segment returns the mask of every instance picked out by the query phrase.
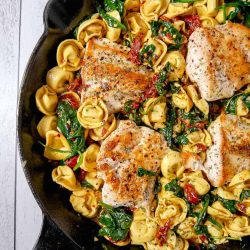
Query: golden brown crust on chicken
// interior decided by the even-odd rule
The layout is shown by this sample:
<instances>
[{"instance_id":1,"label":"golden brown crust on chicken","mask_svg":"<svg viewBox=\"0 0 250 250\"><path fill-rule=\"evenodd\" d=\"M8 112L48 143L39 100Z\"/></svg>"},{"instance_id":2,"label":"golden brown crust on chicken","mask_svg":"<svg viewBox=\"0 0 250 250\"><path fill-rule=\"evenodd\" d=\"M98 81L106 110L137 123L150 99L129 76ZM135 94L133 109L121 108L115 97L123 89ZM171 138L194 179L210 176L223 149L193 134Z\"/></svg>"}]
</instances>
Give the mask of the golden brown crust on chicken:
<instances>
[{"instance_id":1,"label":"golden brown crust on chicken","mask_svg":"<svg viewBox=\"0 0 250 250\"><path fill-rule=\"evenodd\" d=\"M229 182L234 175L239 172L246 169L250 169L250 120L236 116L232 115L221 114L210 126L208 129L213 139L213 144L207 151L207 159L204 165L203 169L207 175L212 185L217 186L221 186L225 183Z\"/></svg>"},{"instance_id":2,"label":"golden brown crust on chicken","mask_svg":"<svg viewBox=\"0 0 250 250\"><path fill-rule=\"evenodd\" d=\"M167 145L163 136L157 132L147 127L139 127L133 122L129 120L125 121L120 121L118 128L102 143L100 151L97 161L98 167L98 176L104 180L104 185L102 191L102 198L104 202L113 206L142 207L149 209L153 198L153 193L156 177L145 175L140 177L136 174L139 167L158 173L160 169L161 161L167 149Z\"/></svg>"},{"instance_id":3,"label":"golden brown crust on chicken","mask_svg":"<svg viewBox=\"0 0 250 250\"><path fill-rule=\"evenodd\" d=\"M149 86L153 74L143 66L138 66L132 63L129 59L129 48L115 43L113 43L106 39L92 39L87 43L82 70L81 72L84 88L82 92L82 101L91 96L99 96L106 102L109 112L112 113L120 111L123 107L126 101L129 100L139 101L141 96Z\"/></svg>"},{"instance_id":4,"label":"golden brown crust on chicken","mask_svg":"<svg viewBox=\"0 0 250 250\"><path fill-rule=\"evenodd\" d=\"M249 41L250 37L250 29L239 24L234 24L230 23L214 28L199 28L194 31L190 37L188 45L187 62L186 71L191 81L197 83L202 97L203 98L209 101L213 101L231 97L235 92L245 85L250 82L250 58L249 54L250 49L250 45Z\"/></svg>"}]
</instances>

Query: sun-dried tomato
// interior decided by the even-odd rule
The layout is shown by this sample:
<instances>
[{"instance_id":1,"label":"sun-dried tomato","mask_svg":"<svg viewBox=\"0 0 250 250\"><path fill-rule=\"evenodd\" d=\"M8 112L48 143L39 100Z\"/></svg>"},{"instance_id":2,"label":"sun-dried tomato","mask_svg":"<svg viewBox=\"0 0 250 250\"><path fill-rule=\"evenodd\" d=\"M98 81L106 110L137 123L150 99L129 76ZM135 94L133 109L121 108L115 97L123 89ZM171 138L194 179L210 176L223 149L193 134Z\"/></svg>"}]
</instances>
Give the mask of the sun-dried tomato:
<instances>
[{"instance_id":1,"label":"sun-dried tomato","mask_svg":"<svg viewBox=\"0 0 250 250\"><path fill-rule=\"evenodd\" d=\"M238 203L236 206L239 211L243 213L246 213L246 207L247 209L246 204L242 203Z\"/></svg>"},{"instance_id":2,"label":"sun-dried tomato","mask_svg":"<svg viewBox=\"0 0 250 250\"><path fill-rule=\"evenodd\" d=\"M77 156L74 156L69 159L68 159L65 161L66 165L72 168L74 168L77 163L79 156L80 155L75 155Z\"/></svg>"},{"instance_id":3,"label":"sun-dried tomato","mask_svg":"<svg viewBox=\"0 0 250 250\"><path fill-rule=\"evenodd\" d=\"M157 239L159 245L161 246L165 244L166 242L167 244L167 234L171 227L172 221L172 219L170 219L163 225L165 226L160 227L156 235L156 239Z\"/></svg>"},{"instance_id":4,"label":"sun-dried tomato","mask_svg":"<svg viewBox=\"0 0 250 250\"><path fill-rule=\"evenodd\" d=\"M184 193L189 203L194 204L198 204L200 200L197 192L192 184L187 183L186 185L185 183L184 189Z\"/></svg>"},{"instance_id":5,"label":"sun-dried tomato","mask_svg":"<svg viewBox=\"0 0 250 250\"><path fill-rule=\"evenodd\" d=\"M131 46L130 54L130 58L131 62L133 62L135 64L140 65L141 63L139 56L140 48L141 50L143 37L142 35L139 35L133 39Z\"/></svg>"},{"instance_id":6,"label":"sun-dried tomato","mask_svg":"<svg viewBox=\"0 0 250 250\"><path fill-rule=\"evenodd\" d=\"M77 110L79 107L79 100L76 99L73 94L69 93L65 93L67 94L63 94L60 98L60 100L64 100L68 101L72 108Z\"/></svg>"},{"instance_id":7,"label":"sun-dried tomato","mask_svg":"<svg viewBox=\"0 0 250 250\"><path fill-rule=\"evenodd\" d=\"M188 30L188 34L189 36L193 33L196 28L201 27L201 22L199 16L200 15L186 15L184 16L183 17L183 21L184 21L186 25L186 29Z\"/></svg>"}]
</instances>

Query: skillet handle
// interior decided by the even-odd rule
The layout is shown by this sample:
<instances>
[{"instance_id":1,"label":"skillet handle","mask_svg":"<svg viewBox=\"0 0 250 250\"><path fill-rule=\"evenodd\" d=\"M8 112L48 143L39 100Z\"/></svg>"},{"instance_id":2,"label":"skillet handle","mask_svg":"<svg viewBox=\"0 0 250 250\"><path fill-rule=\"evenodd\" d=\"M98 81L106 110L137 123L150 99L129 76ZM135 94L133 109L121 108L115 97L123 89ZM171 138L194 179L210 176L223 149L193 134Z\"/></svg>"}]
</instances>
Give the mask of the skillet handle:
<instances>
[{"instance_id":1,"label":"skillet handle","mask_svg":"<svg viewBox=\"0 0 250 250\"><path fill-rule=\"evenodd\" d=\"M94 0L50 0L47 4L45 8L43 17L44 21L45 30L52 32L63 32L67 33L71 30L87 15L92 12Z\"/></svg>"},{"instance_id":2,"label":"skillet handle","mask_svg":"<svg viewBox=\"0 0 250 250\"><path fill-rule=\"evenodd\" d=\"M33 249L34 250L55 250L53 249L62 250L79 250L80 248L78 247L66 236L64 234L48 217L44 216L42 229L39 237Z\"/></svg>"}]
</instances>

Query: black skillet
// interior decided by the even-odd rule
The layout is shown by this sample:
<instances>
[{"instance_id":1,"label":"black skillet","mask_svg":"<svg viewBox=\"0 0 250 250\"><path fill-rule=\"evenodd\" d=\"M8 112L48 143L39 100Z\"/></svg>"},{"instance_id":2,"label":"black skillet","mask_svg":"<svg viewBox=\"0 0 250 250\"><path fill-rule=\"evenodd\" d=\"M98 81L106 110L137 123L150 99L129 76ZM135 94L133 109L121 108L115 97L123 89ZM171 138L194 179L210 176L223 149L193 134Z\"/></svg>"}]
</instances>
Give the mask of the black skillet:
<instances>
[{"instance_id":1,"label":"black skillet","mask_svg":"<svg viewBox=\"0 0 250 250\"><path fill-rule=\"evenodd\" d=\"M50 0L46 6L44 13L44 22L45 30L37 44L31 56L24 74L19 96L18 115L18 137L20 154L23 168L27 180L35 198L43 212L44 216L44 222L40 237L34 249L36 250L65 249L69 250L84 249L94 250L101 249L105 246L109 249L120 249L122 248L115 247L103 240L96 241L96 237L98 229L95 223L88 219L82 217L74 212L69 202L69 193L61 188L56 184L52 182L51 175L52 168L43 155L43 149L37 144L39 137L36 131L36 126L42 115L37 111L35 103L35 92L45 81L46 71L56 65L56 49L59 43L66 38L72 36L72 30L84 17L90 14L94 11L93 1L75 0ZM243 242L235 241L230 243L230 245L221 246L217 249L250 249L250 238L246 238ZM135 246L127 246L122 249L143 249L141 247Z\"/></svg>"}]
</instances>

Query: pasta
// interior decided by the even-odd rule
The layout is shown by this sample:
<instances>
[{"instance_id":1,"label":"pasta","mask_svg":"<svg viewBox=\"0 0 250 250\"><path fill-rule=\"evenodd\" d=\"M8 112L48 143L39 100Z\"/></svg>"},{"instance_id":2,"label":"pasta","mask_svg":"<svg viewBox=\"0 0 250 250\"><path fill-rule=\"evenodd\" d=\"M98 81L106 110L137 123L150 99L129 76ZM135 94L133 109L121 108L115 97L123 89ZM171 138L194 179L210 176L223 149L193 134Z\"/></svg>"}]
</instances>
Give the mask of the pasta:
<instances>
[{"instance_id":1,"label":"pasta","mask_svg":"<svg viewBox=\"0 0 250 250\"><path fill-rule=\"evenodd\" d=\"M117 121L114 115L110 115L108 119L103 126L93 129L90 130L89 133L90 138L95 141L99 141L103 140L109 136L116 128L117 124Z\"/></svg>"},{"instance_id":2,"label":"pasta","mask_svg":"<svg viewBox=\"0 0 250 250\"><path fill-rule=\"evenodd\" d=\"M70 167L66 166L59 166L53 170L52 173L52 177L53 181L70 191L77 191L81 189L80 183L77 181L73 171Z\"/></svg>"},{"instance_id":3,"label":"pasta","mask_svg":"<svg viewBox=\"0 0 250 250\"><path fill-rule=\"evenodd\" d=\"M111 41L116 41L118 40L120 36L121 30L120 28L115 28L108 26L107 25L107 29L106 38L107 38ZM107 13L109 14L109 15L113 17L119 21L121 21L121 19L120 15L118 11L112 11Z\"/></svg>"},{"instance_id":4,"label":"pasta","mask_svg":"<svg viewBox=\"0 0 250 250\"><path fill-rule=\"evenodd\" d=\"M65 91L66 89L66 84L74 80L74 75L72 72L68 71L66 71L57 66L48 71L46 77L46 81L47 85L57 93L59 94Z\"/></svg>"},{"instance_id":5,"label":"pasta","mask_svg":"<svg viewBox=\"0 0 250 250\"><path fill-rule=\"evenodd\" d=\"M37 130L40 136L41 137L45 139L46 138L46 134L47 132L52 130L56 131L57 129L57 116L53 115L49 116L43 116L43 117L40 121L37 126Z\"/></svg>"},{"instance_id":6,"label":"pasta","mask_svg":"<svg viewBox=\"0 0 250 250\"><path fill-rule=\"evenodd\" d=\"M53 91L49 86L45 85L42 86L42 87L37 90L35 98L36 98L36 105L40 112L41 112L46 115L54 115L55 113L58 101L58 98L56 92Z\"/></svg>"},{"instance_id":7,"label":"pasta","mask_svg":"<svg viewBox=\"0 0 250 250\"><path fill-rule=\"evenodd\" d=\"M147 125L156 129L161 128L163 128L167 118L166 117L166 108L167 110L166 103L166 98L164 97L160 97L158 98L149 98L145 104L144 103L143 112L142 121Z\"/></svg>"},{"instance_id":8,"label":"pasta","mask_svg":"<svg viewBox=\"0 0 250 250\"><path fill-rule=\"evenodd\" d=\"M80 69L81 65L81 61L83 57L84 50L82 44L76 40L72 39L67 39L69 40L65 40L58 46L57 53L57 60L58 66L64 70L69 71L76 71Z\"/></svg>"},{"instance_id":9,"label":"pasta","mask_svg":"<svg viewBox=\"0 0 250 250\"><path fill-rule=\"evenodd\" d=\"M85 101L82 104L78 110L77 115L78 120L83 127L89 129L93 129L98 128L102 126L107 122L109 114L106 106L104 102L101 100L97 98L90 98Z\"/></svg>"},{"instance_id":10,"label":"pasta","mask_svg":"<svg viewBox=\"0 0 250 250\"><path fill-rule=\"evenodd\" d=\"M83 161L80 167L84 170L88 172L95 172L96 170L96 162L97 156L99 152L100 148L97 144L91 144L84 153L83 156Z\"/></svg>"},{"instance_id":11,"label":"pasta","mask_svg":"<svg viewBox=\"0 0 250 250\"><path fill-rule=\"evenodd\" d=\"M98 211L98 201L96 196L93 190L87 188L83 188L77 191L74 191L70 197L70 201L75 211L80 213L84 216L90 218L91 218L95 217Z\"/></svg>"},{"instance_id":12,"label":"pasta","mask_svg":"<svg viewBox=\"0 0 250 250\"><path fill-rule=\"evenodd\" d=\"M142 5L141 3L140 11L142 15L147 21L156 20L157 20L159 16L163 14L167 9L170 1L168 0L148 0L144 1L141 1Z\"/></svg>"},{"instance_id":13,"label":"pasta","mask_svg":"<svg viewBox=\"0 0 250 250\"><path fill-rule=\"evenodd\" d=\"M107 28L105 22L102 20L98 19L99 15L93 15L90 19L85 21L78 27L77 34L77 40L83 45L85 45L91 38L95 37L99 38L103 37L106 33L107 32Z\"/></svg>"},{"instance_id":14,"label":"pasta","mask_svg":"<svg viewBox=\"0 0 250 250\"><path fill-rule=\"evenodd\" d=\"M148 217L145 212L141 209L139 209L134 211L134 216L130 229L130 235L132 242L132 244L142 244L150 241L154 239L157 232L157 228L158 228L157 224L152 217Z\"/></svg>"},{"instance_id":15,"label":"pasta","mask_svg":"<svg viewBox=\"0 0 250 250\"><path fill-rule=\"evenodd\" d=\"M90 218L100 226L99 234L118 247L129 245L138 245L146 250L186 250L195 245L203 247L223 244L250 235L250 170L245 165L248 146L241 136L248 135L249 113L250 84L241 82L246 78L245 56L240 55L235 62L242 61L242 75L238 84L235 76L235 86L228 90L228 96L222 97L216 94L215 99L210 99L203 90L207 83L204 77L204 86L192 78L189 70L190 64L198 61L193 73L201 78L206 76L211 85L223 77L227 82L228 74L224 75L222 70L228 67L219 62L226 57L227 47L246 53L247 42L243 36L248 30L231 22L247 24L247 2L244 8L236 0L231 3L214 0L184 1L156 0L127 0L123 1L98 1L96 12L84 19L73 30L74 39L69 36L58 44L56 58L57 64L47 71L46 83L36 91L35 98L37 109L44 115L37 125L37 130L42 141L38 143L44 147L44 155L54 167L52 174L52 180L63 188L62 192L71 191L67 195L74 211L85 217ZM240 160L244 166L231 178L229 171L231 160L236 166ZM218 41L223 38L228 42L221 47L224 54L216 57ZM205 91L211 93L225 87L211 86ZM238 134L227 130L227 126L243 130ZM213 178L225 179L225 184L214 184ZM197 52L197 45L203 58L189 57ZM232 117L233 124L222 123L226 117ZM216 151L214 147L223 144L225 151ZM206 71L201 71L200 65L206 65ZM198 40L204 35L204 45ZM216 45L211 42L216 36ZM220 66L214 69L214 63ZM210 46L207 53L202 53ZM222 125L217 125L218 118ZM234 46L234 38L238 44ZM215 161L211 155L215 155Z\"/></svg>"},{"instance_id":16,"label":"pasta","mask_svg":"<svg viewBox=\"0 0 250 250\"><path fill-rule=\"evenodd\" d=\"M44 157L51 160L62 160L66 158L70 153L70 151L71 149L69 144L65 137L60 133L56 131L51 130L46 133L46 144L44 152Z\"/></svg>"}]
</instances>

